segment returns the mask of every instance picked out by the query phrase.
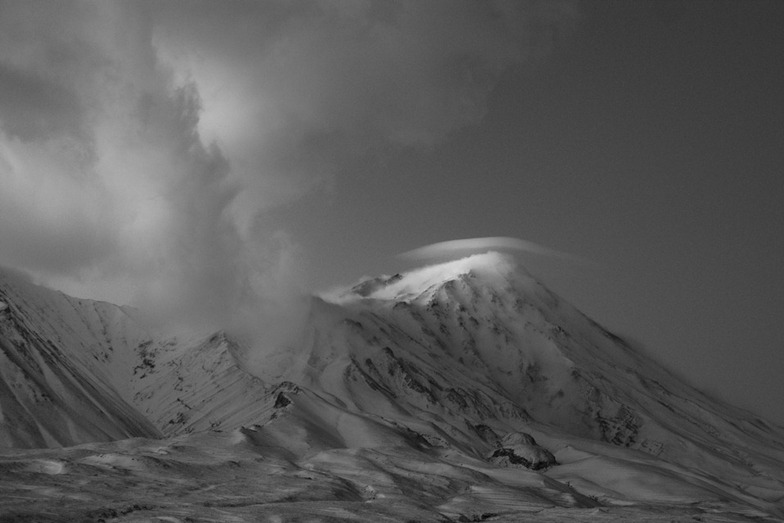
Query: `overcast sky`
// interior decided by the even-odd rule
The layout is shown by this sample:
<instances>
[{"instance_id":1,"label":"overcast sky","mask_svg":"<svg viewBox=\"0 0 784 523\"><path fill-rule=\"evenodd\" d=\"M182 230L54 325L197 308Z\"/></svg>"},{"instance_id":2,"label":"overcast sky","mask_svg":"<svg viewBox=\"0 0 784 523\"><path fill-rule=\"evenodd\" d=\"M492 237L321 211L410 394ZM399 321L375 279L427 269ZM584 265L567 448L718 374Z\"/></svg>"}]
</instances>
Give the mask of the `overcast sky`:
<instances>
[{"instance_id":1,"label":"overcast sky","mask_svg":"<svg viewBox=\"0 0 784 523\"><path fill-rule=\"evenodd\" d=\"M161 312L222 325L241 316L298 314L290 296L411 265L394 255L432 243L471 237L505 236L544 246L540 252L521 255L524 264L543 281L604 325L641 343L667 365L714 394L784 423L781 380L784 368L784 2L651 2L295 1L209 2L36 2L0 2L0 264L26 270L42 282L76 295L138 305Z\"/></svg>"}]
</instances>

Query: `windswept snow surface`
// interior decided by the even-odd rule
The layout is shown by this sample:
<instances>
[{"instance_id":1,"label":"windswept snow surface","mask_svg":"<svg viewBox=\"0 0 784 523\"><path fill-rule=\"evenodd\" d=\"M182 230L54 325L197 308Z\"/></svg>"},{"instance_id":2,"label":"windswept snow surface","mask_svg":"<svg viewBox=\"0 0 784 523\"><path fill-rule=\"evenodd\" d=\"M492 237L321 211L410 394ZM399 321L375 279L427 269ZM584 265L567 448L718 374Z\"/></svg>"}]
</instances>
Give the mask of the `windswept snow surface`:
<instances>
[{"instance_id":1,"label":"windswept snow surface","mask_svg":"<svg viewBox=\"0 0 784 523\"><path fill-rule=\"evenodd\" d=\"M234 520L405 520L672 521L777 521L784 516L784 439L781 428L701 394L560 299L504 255L489 253L396 275L366 279L351 287L313 298L308 323L299 344L270 351L251 376L243 364L248 350L223 332L186 339L150 334L127 309L73 298L6 277L0 278L0 309L2 442L8 448L0 452L0 516L25 520ZM9 447L68 447L27 451Z\"/></svg>"}]
</instances>

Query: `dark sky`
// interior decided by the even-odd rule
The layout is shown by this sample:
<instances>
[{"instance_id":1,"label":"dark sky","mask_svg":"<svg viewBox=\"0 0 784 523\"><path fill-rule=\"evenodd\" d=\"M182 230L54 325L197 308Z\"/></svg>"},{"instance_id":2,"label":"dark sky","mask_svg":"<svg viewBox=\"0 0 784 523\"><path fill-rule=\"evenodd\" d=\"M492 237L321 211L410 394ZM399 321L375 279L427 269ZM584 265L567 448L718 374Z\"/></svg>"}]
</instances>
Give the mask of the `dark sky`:
<instances>
[{"instance_id":1,"label":"dark sky","mask_svg":"<svg viewBox=\"0 0 784 523\"><path fill-rule=\"evenodd\" d=\"M38 280L68 291L217 321L287 309L289 295L406 267L395 255L426 244L459 238L506 236L525 239L589 261L524 254L522 260L529 270L592 317L635 341L694 384L784 424L781 379L784 374L784 58L784 2L671 2L270 2L0 3L0 263L30 271Z\"/></svg>"}]
</instances>

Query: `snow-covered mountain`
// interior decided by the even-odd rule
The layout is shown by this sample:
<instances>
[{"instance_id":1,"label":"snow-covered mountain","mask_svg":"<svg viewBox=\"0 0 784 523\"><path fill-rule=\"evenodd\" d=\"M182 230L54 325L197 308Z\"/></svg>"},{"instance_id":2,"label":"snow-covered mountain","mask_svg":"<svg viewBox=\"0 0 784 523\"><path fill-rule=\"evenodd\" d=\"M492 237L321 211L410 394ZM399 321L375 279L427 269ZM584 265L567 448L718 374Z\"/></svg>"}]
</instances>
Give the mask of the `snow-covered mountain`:
<instances>
[{"instance_id":1,"label":"snow-covered mountain","mask_svg":"<svg viewBox=\"0 0 784 523\"><path fill-rule=\"evenodd\" d=\"M66 446L91 441L107 441L136 436L158 437L162 434L126 400L133 385L134 349L142 343L143 334L124 310L110 304L77 299L33 285L9 273L2 273L0 277L0 412L0 445L26 448Z\"/></svg>"},{"instance_id":2,"label":"snow-covered mountain","mask_svg":"<svg viewBox=\"0 0 784 523\"><path fill-rule=\"evenodd\" d=\"M232 353L237 345L221 332L186 339L156 334L145 327L133 310L102 302L78 299L34 285L10 274L0 274L0 363L0 446L27 448L68 446L87 442L110 441L131 437L158 437L226 426L236 427L254 417L268 395L259 380L239 368Z\"/></svg>"},{"instance_id":3,"label":"snow-covered mountain","mask_svg":"<svg viewBox=\"0 0 784 523\"><path fill-rule=\"evenodd\" d=\"M34 488L44 473L48 489L63 474L79 474L101 460L103 479L121 469L134 476L135 486L118 498L83 478L91 494L66 504L75 516L105 506L109 498L117 505L169 517L203 513L205 498L193 499L171 485L208 489L211 506L235 495L215 487L240 476L268 492L290 492L273 501L248 492L231 516L253 520L263 515L318 515L323 518L512 519L535 511L545 520L658 518L687 517L744 521L784 516L784 437L782 428L703 395L556 296L504 255L489 253L396 275L365 280L349 288L314 297L301 339L287 347L251 349L222 332L186 339L153 334L129 310L104 303L74 299L4 274L0 279L0 435L6 447L27 448L85 445L57 450L0 452L0 468L13 472L7 481L29 481L24 498L46 508L53 501ZM181 503L141 503L151 466ZM208 463L221 465L208 485L182 480L182 469ZM23 512L20 503L0 504L0 510ZM155 461L171 454L164 469ZM304 477L311 487L299 488Z\"/></svg>"}]
</instances>

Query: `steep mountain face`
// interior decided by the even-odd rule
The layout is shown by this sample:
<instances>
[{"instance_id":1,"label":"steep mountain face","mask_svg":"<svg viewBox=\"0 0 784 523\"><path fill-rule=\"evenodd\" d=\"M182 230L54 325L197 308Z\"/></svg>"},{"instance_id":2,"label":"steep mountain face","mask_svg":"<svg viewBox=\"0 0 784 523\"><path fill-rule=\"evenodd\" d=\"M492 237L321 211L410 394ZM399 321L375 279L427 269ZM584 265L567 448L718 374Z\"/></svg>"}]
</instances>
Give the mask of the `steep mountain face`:
<instances>
[{"instance_id":1,"label":"steep mountain face","mask_svg":"<svg viewBox=\"0 0 784 523\"><path fill-rule=\"evenodd\" d=\"M298 485L303 476L325 487L319 500L343 507L356 518L490 518L552 507L589 509L634 506L650 516L651 505L669 518L693 511L701 517L720 512L730 520L784 516L784 439L781 428L703 395L560 299L505 256L490 253L393 276L365 280L350 288L313 298L307 325L299 342L286 347L250 349L222 332L187 339L157 335L145 329L131 311L108 304L75 299L8 277L0 278L0 409L1 447L53 447L134 437L171 438L156 445L112 444L113 466L147 474L139 463L157 463L159 451L168 455L188 446L199 456L220 456L227 463L288 478L279 485ZM156 465L155 475L184 485L177 471L202 459L190 456L163 470ZM81 470L83 458L63 450L59 462L67 470ZM305 498L291 497L293 514ZM568 519L556 510L554 520Z\"/></svg>"},{"instance_id":2,"label":"steep mountain face","mask_svg":"<svg viewBox=\"0 0 784 523\"><path fill-rule=\"evenodd\" d=\"M232 354L237 346L222 333L184 339L153 333L142 325L132 310L106 303L74 298L33 285L21 278L6 274L0 276L0 402L0 446L23 448L56 447L99 441L110 441L132 437L158 437L226 426L237 427L265 407L268 395L260 381L239 368Z\"/></svg>"},{"instance_id":3,"label":"steep mountain face","mask_svg":"<svg viewBox=\"0 0 784 523\"><path fill-rule=\"evenodd\" d=\"M165 436L191 433L211 429L233 429L261 418L270 410L272 398L270 387L266 387L261 381L240 368L236 358L237 344L222 332L191 340L169 339L164 343L149 341L142 344L139 349L143 361L135 368L136 378L136 391L131 401Z\"/></svg>"},{"instance_id":4,"label":"steep mountain face","mask_svg":"<svg viewBox=\"0 0 784 523\"><path fill-rule=\"evenodd\" d=\"M124 310L109 304L76 299L32 285L20 278L5 274L0 277L0 350L0 445L29 448L72 445L88 441L108 441L136 436L158 437L161 433L125 400L123 392L129 390L133 351L141 336Z\"/></svg>"}]
</instances>

